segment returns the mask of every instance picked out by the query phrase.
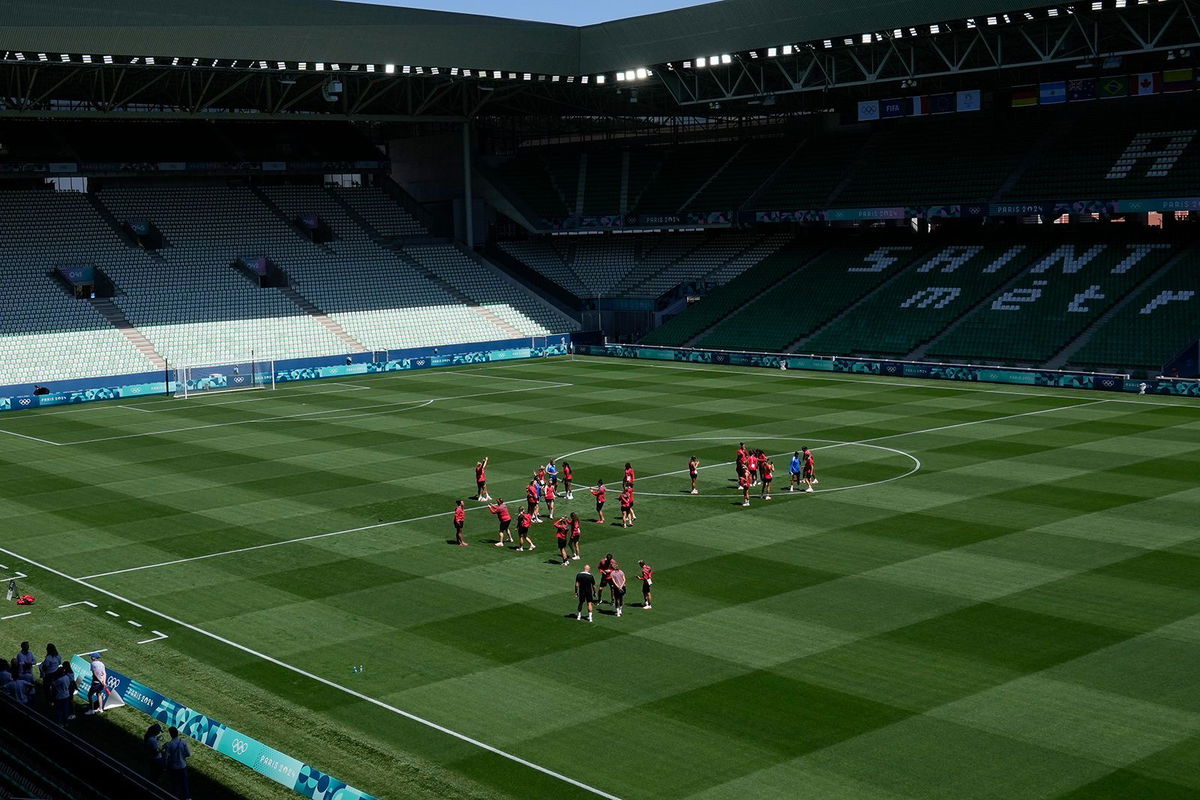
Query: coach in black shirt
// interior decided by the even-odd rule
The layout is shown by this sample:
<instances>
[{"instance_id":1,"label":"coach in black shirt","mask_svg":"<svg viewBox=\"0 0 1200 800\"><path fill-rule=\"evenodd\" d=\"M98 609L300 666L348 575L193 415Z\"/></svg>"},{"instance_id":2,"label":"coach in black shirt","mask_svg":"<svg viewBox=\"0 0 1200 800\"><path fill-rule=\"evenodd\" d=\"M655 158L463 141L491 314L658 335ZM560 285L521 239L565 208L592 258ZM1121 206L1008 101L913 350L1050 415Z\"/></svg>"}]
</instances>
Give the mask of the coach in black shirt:
<instances>
[{"instance_id":1,"label":"coach in black shirt","mask_svg":"<svg viewBox=\"0 0 1200 800\"><path fill-rule=\"evenodd\" d=\"M590 564L585 564L581 572L577 574L575 581L575 595L578 600L576 619L582 620L582 613L585 602L587 606L587 621L592 622L595 600L595 579L591 572Z\"/></svg>"}]
</instances>

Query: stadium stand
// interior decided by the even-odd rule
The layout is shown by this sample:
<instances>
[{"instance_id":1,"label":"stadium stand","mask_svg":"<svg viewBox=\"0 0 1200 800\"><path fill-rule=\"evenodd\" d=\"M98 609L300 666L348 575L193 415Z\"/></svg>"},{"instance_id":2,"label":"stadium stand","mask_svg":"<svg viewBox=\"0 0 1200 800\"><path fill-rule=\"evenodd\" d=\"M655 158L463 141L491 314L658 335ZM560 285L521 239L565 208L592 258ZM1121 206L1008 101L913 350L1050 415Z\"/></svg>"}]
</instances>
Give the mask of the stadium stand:
<instances>
[{"instance_id":1,"label":"stadium stand","mask_svg":"<svg viewBox=\"0 0 1200 800\"><path fill-rule=\"evenodd\" d=\"M1113 369L1140 368L1156 373L1185 346L1200 337L1200 250L1192 246L1152 281L1128 297L1126 304L1101 323L1088 340L1069 360L1070 365L1091 369Z\"/></svg>"},{"instance_id":2,"label":"stadium stand","mask_svg":"<svg viewBox=\"0 0 1200 800\"><path fill-rule=\"evenodd\" d=\"M953 329L933 343L928 355L942 358L1032 364L1045 363L1096 320L1121 297L1155 274L1172 256L1172 246L1167 243L1138 243L1067 242L1052 246L1023 273L1015 283L988 300Z\"/></svg>"},{"instance_id":3,"label":"stadium stand","mask_svg":"<svg viewBox=\"0 0 1200 800\"><path fill-rule=\"evenodd\" d=\"M386 195L382 189L375 187L343 187L335 186L329 190L368 224L372 230L385 237L407 237L429 234L425 227L407 211Z\"/></svg>"},{"instance_id":4,"label":"stadium stand","mask_svg":"<svg viewBox=\"0 0 1200 800\"><path fill-rule=\"evenodd\" d=\"M908 264L926 248L914 242L899 244L883 244L877 242L855 243L832 249L811 261L715 325L696 339L697 346L720 348L741 348L778 351L807 336Z\"/></svg>"}]
</instances>

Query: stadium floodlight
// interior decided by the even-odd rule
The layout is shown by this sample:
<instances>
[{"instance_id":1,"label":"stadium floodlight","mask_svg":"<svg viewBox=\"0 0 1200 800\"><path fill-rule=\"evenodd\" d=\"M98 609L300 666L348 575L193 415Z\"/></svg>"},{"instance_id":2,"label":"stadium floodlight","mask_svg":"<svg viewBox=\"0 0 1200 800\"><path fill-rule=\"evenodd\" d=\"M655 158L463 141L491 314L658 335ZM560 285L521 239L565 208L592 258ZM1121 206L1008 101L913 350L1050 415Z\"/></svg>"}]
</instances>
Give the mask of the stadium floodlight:
<instances>
[{"instance_id":1,"label":"stadium floodlight","mask_svg":"<svg viewBox=\"0 0 1200 800\"><path fill-rule=\"evenodd\" d=\"M450 75L453 76L457 77L458 76L460 72L459 68L455 67L450 69Z\"/></svg>"},{"instance_id":2,"label":"stadium floodlight","mask_svg":"<svg viewBox=\"0 0 1200 800\"><path fill-rule=\"evenodd\" d=\"M307 71L307 62L299 62L298 67L299 71Z\"/></svg>"},{"instance_id":3,"label":"stadium floodlight","mask_svg":"<svg viewBox=\"0 0 1200 800\"><path fill-rule=\"evenodd\" d=\"M319 72L325 70L325 64L322 62L317 62L315 65L315 70Z\"/></svg>"},{"instance_id":4,"label":"stadium floodlight","mask_svg":"<svg viewBox=\"0 0 1200 800\"><path fill-rule=\"evenodd\" d=\"M44 62L48 61L48 55L45 53L38 53L38 60L42 62Z\"/></svg>"},{"instance_id":5,"label":"stadium floodlight","mask_svg":"<svg viewBox=\"0 0 1200 800\"><path fill-rule=\"evenodd\" d=\"M606 82L606 75L596 75L596 83L599 85L604 85ZM553 76L553 81L556 82L559 80L558 76Z\"/></svg>"},{"instance_id":6,"label":"stadium floodlight","mask_svg":"<svg viewBox=\"0 0 1200 800\"><path fill-rule=\"evenodd\" d=\"M823 41L823 45L825 49L830 49L833 47L833 43L831 39L827 39Z\"/></svg>"},{"instance_id":7,"label":"stadium floodlight","mask_svg":"<svg viewBox=\"0 0 1200 800\"><path fill-rule=\"evenodd\" d=\"M198 67L200 62L198 58L193 58L192 61L191 66L194 67ZM108 63L112 63L110 62L105 62Z\"/></svg>"},{"instance_id":8,"label":"stadium floodlight","mask_svg":"<svg viewBox=\"0 0 1200 800\"><path fill-rule=\"evenodd\" d=\"M935 23L929 26L929 33L932 35L936 35L940 33L941 29L939 25Z\"/></svg>"},{"instance_id":9,"label":"stadium floodlight","mask_svg":"<svg viewBox=\"0 0 1200 800\"><path fill-rule=\"evenodd\" d=\"M431 67L430 70L431 74L436 75L440 75L440 68L436 67Z\"/></svg>"},{"instance_id":10,"label":"stadium floodlight","mask_svg":"<svg viewBox=\"0 0 1200 800\"><path fill-rule=\"evenodd\" d=\"M530 73L523 73L523 78L522 78L524 81L528 81L532 80L532 74Z\"/></svg>"},{"instance_id":11,"label":"stadium floodlight","mask_svg":"<svg viewBox=\"0 0 1200 800\"><path fill-rule=\"evenodd\" d=\"M698 68L702 68L706 67L707 63L707 59L704 57L698 57L695 61L695 66Z\"/></svg>"},{"instance_id":12,"label":"stadium floodlight","mask_svg":"<svg viewBox=\"0 0 1200 800\"><path fill-rule=\"evenodd\" d=\"M63 62L70 62L71 59L69 54L60 54L60 60Z\"/></svg>"},{"instance_id":13,"label":"stadium floodlight","mask_svg":"<svg viewBox=\"0 0 1200 800\"><path fill-rule=\"evenodd\" d=\"M102 60L104 64L109 65L114 64L112 55L104 55Z\"/></svg>"},{"instance_id":14,"label":"stadium floodlight","mask_svg":"<svg viewBox=\"0 0 1200 800\"><path fill-rule=\"evenodd\" d=\"M767 57L777 57L778 53L778 49L775 47L769 47L767 50Z\"/></svg>"},{"instance_id":15,"label":"stadium floodlight","mask_svg":"<svg viewBox=\"0 0 1200 800\"><path fill-rule=\"evenodd\" d=\"M646 79L649 75L649 71L645 68L638 68L636 71L636 77L639 79Z\"/></svg>"},{"instance_id":16,"label":"stadium floodlight","mask_svg":"<svg viewBox=\"0 0 1200 800\"><path fill-rule=\"evenodd\" d=\"M276 65L278 70L285 70L286 66L285 62L281 61L279 61Z\"/></svg>"},{"instance_id":17,"label":"stadium floodlight","mask_svg":"<svg viewBox=\"0 0 1200 800\"><path fill-rule=\"evenodd\" d=\"M854 44L854 39L850 38L851 37L847 37L843 39L843 43L848 46L853 46Z\"/></svg>"},{"instance_id":18,"label":"stadium floodlight","mask_svg":"<svg viewBox=\"0 0 1200 800\"><path fill-rule=\"evenodd\" d=\"M1091 4L1091 10L1096 11L1102 10L1103 6L1102 0L1094 0Z\"/></svg>"},{"instance_id":19,"label":"stadium floodlight","mask_svg":"<svg viewBox=\"0 0 1200 800\"><path fill-rule=\"evenodd\" d=\"M793 45L790 44L783 46L782 51L784 56L792 55L795 49Z\"/></svg>"},{"instance_id":20,"label":"stadium floodlight","mask_svg":"<svg viewBox=\"0 0 1200 800\"><path fill-rule=\"evenodd\" d=\"M589 76L582 76L581 79L581 83L584 84L588 84L589 82Z\"/></svg>"},{"instance_id":21,"label":"stadium floodlight","mask_svg":"<svg viewBox=\"0 0 1200 800\"><path fill-rule=\"evenodd\" d=\"M91 64L93 60L92 56L88 54L85 54L81 57L84 64Z\"/></svg>"},{"instance_id":22,"label":"stadium floodlight","mask_svg":"<svg viewBox=\"0 0 1200 800\"><path fill-rule=\"evenodd\" d=\"M723 54L721 57L721 64L731 64L732 60L732 56L729 54Z\"/></svg>"},{"instance_id":23,"label":"stadium floodlight","mask_svg":"<svg viewBox=\"0 0 1200 800\"><path fill-rule=\"evenodd\" d=\"M390 75L395 73L395 64L386 64L384 69L385 73Z\"/></svg>"},{"instance_id":24,"label":"stadium floodlight","mask_svg":"<svg viewBox=\"0 0 1200 800\"><path fill-rule=\"evenodd\" d=\"M994 16L989 16L986 21L988 26L994 26L998 24L998 18Z\"/></svg>"},{"instance_id":25,"label":"stadium floodlight","mask_svg":"<svg viewBox=\"0 0 1200 800\"><path fill-rule=\"evenodd\" d=\"M513 80L517 79L517 74L513 72L509 72L511 73L508 73L508 78L509 80Z\"/></svg>"},{"instance_id":26,"label":"stadium floodlight","mask_svg":"<svg viewBox=\"0 0 1200 800\"><path fill-rule=\"evenodd\" d=\"M1115 0L1115 7L1119 9L1126 7L1126 0Z\"/></svg>"},{"instance_id":27,"label":"stadium floodlight","mask_svg":"<svg viewBox=\"0 0 1200 800\"><path fill-rule=\"evenodd\" d=\"M861 44L870 44L872 41L872 34L868 33L861 34Z\"/></svg>"},{"instance_id":28,"label":"stadium floodlight","mask_svg":"<svg viewBox=\"0 0 1200 800\"><path fill-rule=\"evenodd\" d=\"M402 65L401 70L402 74L410 74L412 69L410 65Z\"/></svg>"},{"instance_id":29,"label":"stadium floodlight","mask_svg":"<svg viewBox=\"0 0 1200 800\"><path fill-rule=\"evenodd\" d=\"M25 59L25 54L22 52L17 52L15 55L16 60L19 61L24 61Z\"/></svg>"},{"instance_id":30,"label":"stadium floodlight","mask_svg":"<svg viewBox=\"0 0 1200 800\"><path fill-rule=\"evenodd\" d=\"M754 50L750 51L749 50L749 55L752 60L754 59L758 59L759 56L758 51Z\"/></svg>"},{"instance_id":31,"label":"stadium floodlight","mask_svg":"<svg viewBox=\"0 0 1200 800\"><path fill-rule=\"evenodd\" d=\"M496 71L493 71L493 79L501 79L502 77L502 72L498 70L494 70Z\"/></svg>"},{"instance_id":32,"label":"stadium floodlight","mask_svg":"<svg viewBox=\"0 0 1200 800\"><path fill-rule=\"evenodd\" d=\"M709 63L710 67L718 65L720 62L720 56L709 56Z\"/></svg>"},{"instance_id":33,"label":"stadium floodlight","mask_svg":"<svg viewBox=\"0 0 1200 800\"><path fill-rule=\"evenodd\" d=\"M180 61L180 57L173 57L171 65L174 66L178 66Z\"/></svg>"},{"instance_id":34,"label":"stadium floodlight","mask_svg":"<svg viewBox=\"0 0 1200 800\"><path fill-rule=\"evenodd\" d=\"M153 57L146 57L145 59L145 63L152 66L155 65L155 58Z\"/></svg>"},{"instance_id":35,"label":"stadium floodlight","mask_svg":"<svg viewBox=\"0 0 1200 800\"><path fill-rule=\"evenodd\" d=\"M416 66L415 69L416 74L424 74L424 67L420 66Z\"/></svg>"},{"instance_id":36,"label":"stadium floodlight","mask_svg":"<svg viewBox=\"0 0 1200 800\"><path fill-rule=\"evenodd\" d=\"M616 73L616 80L619 82L625 82L626 78L625 72L621 71Z\"/></svg>"},{"instance_id":37,"label":"stadium floodlight","mask_svg":"<svg viewBox=\"0 0 1200 800\"><path fill-rule=\"evenodd\" d=\"M893 29L892 34L892 38L897 39L903 38L904 33L902 29Z\"/></svg>"}]
</instances>

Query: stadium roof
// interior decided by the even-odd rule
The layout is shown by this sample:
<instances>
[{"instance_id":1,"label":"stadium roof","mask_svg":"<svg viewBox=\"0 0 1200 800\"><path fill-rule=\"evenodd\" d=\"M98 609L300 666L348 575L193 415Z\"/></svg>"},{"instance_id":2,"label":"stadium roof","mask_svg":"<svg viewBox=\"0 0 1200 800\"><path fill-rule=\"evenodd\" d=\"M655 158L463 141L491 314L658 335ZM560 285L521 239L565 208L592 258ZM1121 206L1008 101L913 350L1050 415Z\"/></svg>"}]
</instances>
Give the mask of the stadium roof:
<instances>
[{"instance_id":1,"label":"stadium roof","mask_svg":"<svg viewBox=\"0 0 1200 800\"><path fill-rule=\"evenodd\" d=\"M997 0L730 0L583 27L327 0L66 0L6 0L0 28L0 49L53 53L78 53L419 65L495 69L562 75L589 75L789 43L798 43L1025 9L1031 5Z\"/></svg>"}]
</instances>

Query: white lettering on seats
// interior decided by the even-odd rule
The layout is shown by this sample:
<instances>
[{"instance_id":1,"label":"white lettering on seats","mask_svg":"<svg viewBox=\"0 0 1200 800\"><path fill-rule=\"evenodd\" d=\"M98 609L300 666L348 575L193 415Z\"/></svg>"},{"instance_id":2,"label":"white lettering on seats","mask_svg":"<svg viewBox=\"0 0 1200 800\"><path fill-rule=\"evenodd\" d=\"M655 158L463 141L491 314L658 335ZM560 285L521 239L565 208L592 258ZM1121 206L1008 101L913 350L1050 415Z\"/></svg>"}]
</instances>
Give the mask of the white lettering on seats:
<instances>
[{"instance_id":1,"label":"white lettering on seats","mask_svg":"<svg viewBox=\"0 0 1200 800\"><path fill-rule=\"evenodd\" d=\"M1099 285L1091 285L1084 291L1076 294L1068 306L1067 311L1070 313L1089 313L1091 309L1087 306L1086 301L1103 299L1106 298Z\"/></svg>"},{"instance_id":2,"label":"white lettering on seats","mask_svg":"<svg viewBox=\"0 0 1200 800\"><path fill-rule=\"evenodd\" d=\"M901 308L909 308L915 305L916 308L925 308L932 307L936 309L944 308L961 295L961 289L956 287L929 287L918 291L900 305Z\"/></svg>"},{"instance_id":3,"label":"white lettering on seats","mask_svg":"<svg viewBox=\"0 0 1200 800\"><path fill-rule=\"evenodd\" d=\"M1008 291L992 303L991 309L995 311L1020 311L1020 304L1027 304L1036 302L1042 296L1043 292L1041 288L1019 288ZM1047 285L1047 281L1034 281L1033 286L1038 287Z\"/></svg>"},{"instance_id":4,"label":"white lettering on seats","mask_svg":"<svg viewBox=\"0 0 1200 800\"><path fill-rule=\"evenodd\" d=\"M950 274L984 250L983 246L967 245L956 245L948 246L930 258L918 268L918 272L925 273L933 271L939 267L941 273Z\"/></svg>"},{"instance_id":5,"label":"white lettering on seats","mask_svg":"<svg viewBox=\"0 0 1200 800\"><path fill-rule=\"evenodd\" d=\"M1008 250L982 271L985 274L995 273L1004 267L1018 255L1025 250L1025 245L1015 245Z\"/></svg>"},{"instance_id":6,"label":"white lettering on seats","mask_svg":"<svg viewBox=\"0 0 1200 800\"><path fill-rule=\"evenodd\" d=\"M1171 245L1166 243L1157 243L1155 244L1132 244L1128 246L1131 251L1129 255L1112 269L1112 274L1123 274L1142 260L1153 251L1171 250Z\"/></svg>"},{"instance_id":7,"label":"white lettering on seats","mask_svg":"<svg viewBox=\"0 0 1200 800\"><path fill-rule=\"evenodd\" d=\"M847 268L849 272L880 273L899 261L898 256L892 256L893 251L900 255L909 252L914 248L910 246L885 246L879 248L863 259L872 266L854 267Z\"/></svg>"},{"instance_id":8,"label":"white lettering on seats","mask_svg":"<svg viewBox=\"0 0 1200 800\"><path fill-rule=\"evenodd\" d=\"M1169 290L1164 290L1138 312L1142 315L1147 315L1152 313L1156 310L1172 302L1177 302L1190 301L1196 296L1196 292L1192 290L1173 291Z\"/></svg>"},{"instance_id":9,"label":"white lettering on seats","mask_svg":"<svg viewBox=\"0 0 1200 800\"><path fill-rule=\"evenodd\" d=\"M1095 244L1082 254L1077 254L1074 244L1067 243L1061 245L1031 268L1030 272L1034 274L1044 273L1056 264L1061 263L1063 274L1072 274L1077 272L1105 250L1105 244Z\"/></svg>"},{"instance_id":10,"label":"white lettering on seats","mask_svg":"<svg viewBox=\"0 0 1200 800\"><path fill-rule=\"evenodd\" d=\"M1123 179L1129 176L1138 161L1144 159L1154 159L1144 177L1166 177L1196 135L1197 130L1187 130L1145 133L1137 134L1106 175L1106 180ZM1152 142L1167 140L1160 148L1150 149Z\"/></svg>"}]
</instances>

